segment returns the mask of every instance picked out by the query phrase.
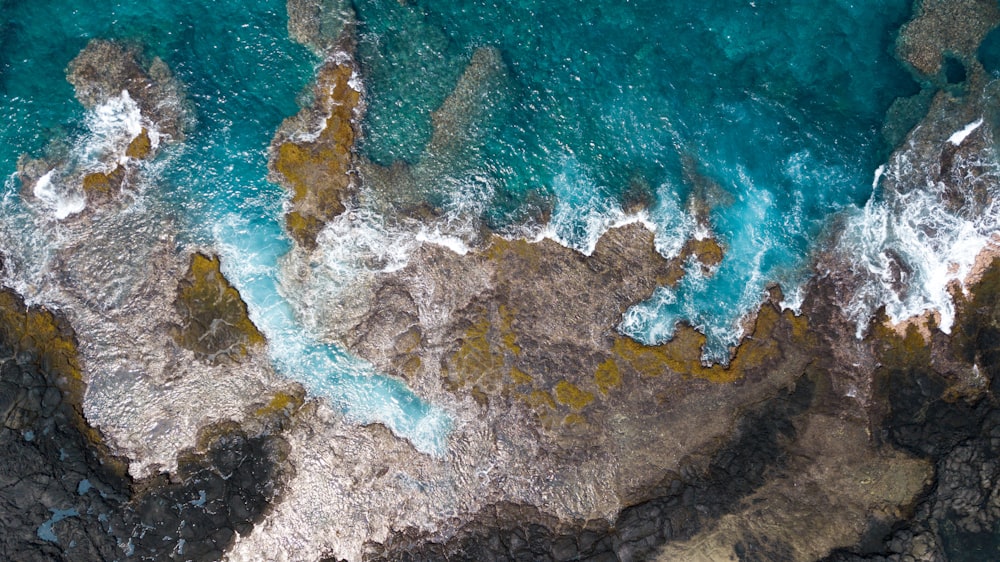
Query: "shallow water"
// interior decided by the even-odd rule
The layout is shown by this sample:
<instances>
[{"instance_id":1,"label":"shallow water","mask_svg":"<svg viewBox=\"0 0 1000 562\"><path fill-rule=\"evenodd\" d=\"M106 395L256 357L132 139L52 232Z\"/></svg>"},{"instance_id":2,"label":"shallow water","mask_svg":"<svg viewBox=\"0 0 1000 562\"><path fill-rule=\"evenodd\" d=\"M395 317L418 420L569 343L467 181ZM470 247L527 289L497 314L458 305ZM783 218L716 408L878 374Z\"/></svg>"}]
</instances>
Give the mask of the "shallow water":
<instances>
[{"instance_id":1,"label":"shallow water","mask_svg":"<svg viewBox=\"0 0 1000 562\"><path fill-rule=\"evenodd\" d=\"M685 215L692 199L708 204L710 228L728 250L725 259L712 279L690 276L675 291L664 291L626 316L621 329L649 343L667 340L680 319L709 332L708 357L723 359L736 336L735 321L760 302L767 282L782 282L789 293L798 284L806 259L827 216L847 206L863 205L870 195L872 174L890 150L880 132L887 109L895 97L916 93L917 86L890 53L897 28L909 16L910 2L890 0L875 2L784 1L678 2L637 1L611 7L600 3L519 1L501 8L491 2L418 2L404 7L396 3L360 1L361 57L371 95L363 151L384 165L396 160L418 163L432 131L430 113L442 103L476 47L498 46L511 75L500 94L489 96L488 112L476 122L475 150L465 152L448 172L458 181L474 172L493 176L496 194L485 218L499 228L523 221L525 204L536 193L556 199L549 235L583 251L591 250L597 236L621 215L622 201L645 189L655 200L649 218L658 228L660 251L671 256L696 227Z\"/></svg>"},{"instance_id":2,"label":"shallow water","mask_svg":"<svg viewBox=\"0 0 1000 562\"><path fill-rule=\"evenodd\" d=\"M449 423L447 414L419 399L399 381L378 375L370 366L331 345L320 344L299 326L280 291L277 260L291 248L282 225L283 189L266 181L267 144L283 119L297 111L296 98L309 86L317 60L287 36L284 3L272 1L246 7L241 3L170 2L160 5L101 2L84 11L70 1L42 7L29 3L5 4L3 97L0 105L10 110L15 118L0 126L0 155L4 176L10 176L20 153L38 155L52 138L80 144L81 151L100 144L101 130L114 129L94 112L84 113L65 78L65 67L93 36L141 42L148 56L161 56L185 86L195 110L196 123L181 146L170 147L162 158L168 162L150 181L147 192L139 194L140 204L160 208L179 228L179 238L183 244L212 247L222 256L223 270L246 299L251 317L269 339L269 352L278 370L302 382L312 393L328 397L360 422L381 421L426 452L443 453ZM9 227L4 251L17 253L22 284L42 284L51 251L70 242L46 231L47 222L20 202L17 181L7 180L4 209ZM130 233L123 232L119 245L128 246ZM108 259L115 259L115 248L108 247ZM23 241L22 232L38 243Z\"/></svg>"}]
</instances>

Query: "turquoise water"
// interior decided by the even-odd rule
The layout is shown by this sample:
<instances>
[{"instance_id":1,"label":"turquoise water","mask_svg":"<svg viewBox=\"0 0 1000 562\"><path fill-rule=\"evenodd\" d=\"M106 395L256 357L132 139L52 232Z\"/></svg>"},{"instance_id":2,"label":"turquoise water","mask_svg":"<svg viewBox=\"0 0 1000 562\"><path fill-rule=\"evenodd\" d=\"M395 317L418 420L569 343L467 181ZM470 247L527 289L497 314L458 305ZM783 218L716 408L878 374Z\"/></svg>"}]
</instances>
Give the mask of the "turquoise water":
<instances>
[{"instance_id":1,"label":"turquoise water","mask_svg":"<svg viewBox=\"0 0 1000 562\"><path fill-rule=\"evenodd\" d=\"M526 202L556 198L552 227L557 238L586 251L605 224L596 214L612 215L638 188L653 196L652 220L660 229L662 251L670 255L692 231L680 218L692 197L708 202L710 228L729 251L712 279L690 277L675 291L663 291L645 305L632 309L621 328L648 343L668 340L678 319L703 328L709 335L708 357L724 360L735 335L734 321L760 301L766 283L780 281L790 290L796 286L815 237L830 214L850 205L861 205L870 197L873 172L890 150L880 134L886 111L895 97L914 94L920 89L890 53L897 29L910 16L910 2L903 0L852 2L826 0L726 2L640 0L612 5L598 2L522 1L503 5L482 1L451 3L420 1L408 4L359 0L362 60L371 93L364 152L383 165L398 160L418 164L432 131L430 113L442 103L476 47L499 46L512 78L489 99L489 112L476 123L475 150L465 152L450 172L459 181L473 170L491 175L497 185L495 197L484 217L497 228L518 224L530 213Z\"/></svg>"},{"instance_id":2,"label":"turquoise water","mask_svg":"<svg viewBox=\"0 0 1000 562\"><path fill-rule=\"evenodd\" d=\"M316 342L296 322L291 308L280 292L277 263L290 247L281 222L283 190L265 180L268 142L284 118L298 112L297 97L310 85L317 59L287 37L284 2L209 2L125 3L98 0L81 9L78 2L7 2L3 5L1 106L12 118L0 125L0 163L5 177L13 172L20 153L40 154L49 139L71 140L80 136L86 119L65 78L65 67L92 37L141 42L147 55L162 57L185 86L197 120L182 146L170 148L169 164L150 195L171 209L180 226L180 242L213 246L222 256L223 270L246 299L252 318L269 339L268 349L278 370L304 383L312 393L328 397L359 422L381 421L426 452L443 453L449 424L447 414L414 396L401 382L376 374L371 367L334 347ZM17 190L16 182L7 182L8 190Z\"/></svg>"},{"instance_id":3,"label":"turquoise water","mask_svg":"<svg viewBox=\"0 0 1000 562\"><path fill-rule=\"evenodd\" d=\"M549 235L586 252L629 201L646 200L662 253L675 253L685 238L707 229L726 246L726 258L711 278L691 273L675 290L663 290L626 314L620 329L648 343L668 340L678 320L701 327L709 335L706 357L723 360L737 335L736 321L760 302L766 284L777 281L793 289L802 279L814 241L831 213L865 202L871 194L873 172L890 151L880 133L887 108L895 97L913 94L919 88L890 54L895 32L911 11L909 1L634 1L613 6L598 2L382 2L357 0L359 58L369 95L361 152L379 164L435 162L437 191L427 194L433 203L446 203L469 178L486 178L493 190L481 218L500 231L517 233L523 224L550 211ZM65 66L93 36L142 43L148 54L162 57L185 85L197 119L184 144L172 148L154 196L177 217L182 242L213 245L222 255L225 271L247 299L253 320L267 333L275 366L365 420L380 419L427 450L442 450L447 417L396 382L373 374L370 367L306 335L282 294L276 263L290 247L281 225L283 190L266 181L266 146L282 119L294 113L319 61L288 38L283 2L90 2L85 9L70 1L39 3L6 0L0 9L0 105L8 118L0 126L0 167L9 177L20 153L38 154L50 139L78 139L85 116L64 76ZM440 154L428 153L432 111L442 105L478 47L497 47L507 72L488 76L457 110L458 143L439 145ZM688 211L695 204L706 207L706 224L698 227Z\"/></svg>"}]
</instances>

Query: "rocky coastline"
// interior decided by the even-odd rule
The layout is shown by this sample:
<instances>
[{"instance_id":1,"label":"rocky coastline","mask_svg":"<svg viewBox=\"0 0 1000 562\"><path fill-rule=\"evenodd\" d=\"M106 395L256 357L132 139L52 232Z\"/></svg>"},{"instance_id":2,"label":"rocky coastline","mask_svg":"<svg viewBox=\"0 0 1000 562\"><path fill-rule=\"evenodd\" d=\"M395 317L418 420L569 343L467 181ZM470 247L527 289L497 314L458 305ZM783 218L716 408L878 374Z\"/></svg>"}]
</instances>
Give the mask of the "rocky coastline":
<instances>
[{"instance_id":1,"label":"rocky coastline","mask_svg":"<svg viewBox=\"0 0 1000 562\"><path fill-rule=\"evenodd\" d=\"M55 288L36 296L0 290L0 440L6 461L0 463L0 556L14 560L584 560L953 561L995 558L1000 500L1000 261L984 253L976 274L950 286L949 328L933 313L899 324L885 308L861 320L853 311L870 274L841 251L835 227L796 311L786 307L781 287L772 286L726 365L702 363L703 334L683 324L664 345L645 346L616 331L625 309L688 275L712 275L727 249L710 236L692 237L672 260L661 256L640 217L606 231L588 256L553 241L504 237L475 222L453 246L426 241L415 244L400 267L374 267L308 303L311 329L412 388L422 399L445 406L454 420L445 456L424 454L380 424L361 425L274 373L262 351L267 343L210 248L180 248L172 231L143 229L141 224L168 220L156 211L132 210L120 191L144 165L162 157L154 137L184 142L183 91L160 61L146 64L134 48L94 40L69 68L80 102L91 108L132 89L146 127L119 142L98 171L74 166L55 152L19 165L24 198L38 198L37 183L55 167L99 206L83 220L68 220L81 240L57 252ZM333 1L289 0L290 34L320 56L312 106L285 121L270 144L271 177L290 191L285 224L295 246L284 264L285 283L320 285L331 225L379 212L395 227L443 220L421 183L470 142L466 131L477 118L468 101L501 94L508 73L497 50L485 47L470 53L469 67L435 117L426 160L382 168L355 153L365 102L351 48L350 10ZM901 34L897 51L938 94L927 97L927 112L890 157L880 188L888 208L902 211L914 192L932 192L955 216L974 217L993 205L987 187L995 178L992 88L974 50L1000 18L994 3L924 1ZM138 241L113 269L99 251L106 233L124 228ZM956 83L945 76L948 57L961 61L966 78ZM905 259L888 270L906 293ZM114 73L94 72L94 58L113 61ZM956 141L953 134L986 115L985 121ZM55 303L51 309L24 302L24 297Z\"/></svg>"}]
</instances>

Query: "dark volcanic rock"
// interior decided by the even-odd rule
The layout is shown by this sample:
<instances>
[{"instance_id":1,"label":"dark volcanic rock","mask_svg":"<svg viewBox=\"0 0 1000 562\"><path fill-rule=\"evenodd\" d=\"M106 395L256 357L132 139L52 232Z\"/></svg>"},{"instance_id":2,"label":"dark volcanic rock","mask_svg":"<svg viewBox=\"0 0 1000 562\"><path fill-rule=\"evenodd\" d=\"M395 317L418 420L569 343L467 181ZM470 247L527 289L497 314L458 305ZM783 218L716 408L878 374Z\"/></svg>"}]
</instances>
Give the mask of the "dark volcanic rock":
<instances>
[{"instance_id":1,"label":"dark volcanic rock","mask_svg":"<svg viewBox=\"0 0 1000 562\"><path fill-rule=\"evenodd\" d=\"M874 560L898 561L905 560L952 561L996 559L1000 552L995 533L1000 524L1000 402L991 383L989 391L963 388L942 364L950 353L957 355L968 370L988 376L992 382L997 373L996 353L999 330L996 318L1000 317L1000 261L996 261L972 290L972 300L960 302L956 331L950 341L942 338L928 347L913 329L905 338L883 335L882 367L879 372L880 392L887 406L881 429L883 438L898 447L926 457L935 462L936 481L910 516L853 548L836 552L827 559L831 562Z\"/></svg>"},{"instance_id":2,"label":"dark volcanic rock","mask_svg":"<svg viewBox=\"0 0 1000 562\"><path fill-rule=\"evenodd\" d=\"M26 309L17 296L8 290L0 293L0 416L4 420L0 432L0 501L0 557L6 560L91 560L112 559L121 555L116 538L108 534L109 529L123 527L121 508L126 498L129 485L122 462L108 455L97 434L88 428L80 410L83 389L75 355L75 343L68 327L45 310Z\"/></svg>"},{"instance_id":3,"label":"dark volcanic rock","mask_svg":"<svg viewBox=\"0 0 1000 562\"><path fill-rule=\"evenodd\" d=\"M131 530L130 542L140 560L219 560L235 538L235 533L248 534L272 502L276 500L284 481L278 477L280 466L287 455L287 444L278 436L248 436L237 427L223 427L211 428L206 439L207 451L199 455L189 454L179 460L174 483L161 478L136 484L140 491L131 500L128 506L126 523Z\"/></svg>"},{"instance_id":4,"label":"dark volcanic rock","mask_svg":"<svg viewBox=\"0 0 1000 562\"><path fill-rule=\"evenodd\" d=\"M284 439L269 434L248 435L234 426L219 426L205 433L200 451L183 454L173 482L161 477L135 482L128 477L125 462L110 455L99 433L87 425L81 410L83 386L76 360L75 339L68 325L44 309L26 308L14 292L0 291L0 418L0 459L0 556L5 560L113 560L126 558L144 560L218 560L238 533L248 533L278 496L288 475L281 465L288 452Z\"/></svg>"},{"instance_id":5,"label":"dark volcanic rock","mask_svg":"<svg viewBox=\"0 0 1000 562\"><path fill-rule=\"evenodd\" d=\"M613 522L593 521L580 525L566 525L544 515L533 506L499 505L475 518L461 529L456 537L446 543L437 543L429 536L396 537L385 545L372 544L365 561L399 560L404 561L431 560L471 561L488 560L641 560L650 558L663 543L691 538L709 522L733 510L739 501L764 483L767 478L781 473L787 462L786 444L795 438L796 428L792 420L809 407L813 398L813 383L807 379L788 392L759 405L742 420L733 440L722 447L705 463L692 459L676 473L668 475L656 488L654 498L623 510Z\"/></svg>"}]
</instances>

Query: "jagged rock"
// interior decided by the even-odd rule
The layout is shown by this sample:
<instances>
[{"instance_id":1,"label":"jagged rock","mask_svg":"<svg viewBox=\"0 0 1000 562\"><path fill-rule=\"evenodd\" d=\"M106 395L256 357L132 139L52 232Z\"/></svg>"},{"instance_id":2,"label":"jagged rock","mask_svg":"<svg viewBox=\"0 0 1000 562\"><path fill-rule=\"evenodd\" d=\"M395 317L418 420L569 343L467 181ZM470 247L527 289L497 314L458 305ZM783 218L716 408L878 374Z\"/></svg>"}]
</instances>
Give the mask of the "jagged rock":
<instances>
[{"instance_id":1,"label":"jagged rock","mask_svg":"<svg viewBox=\"0 0 1000 562\"><path fill-rule=\"evenodd\" d=\"M147 62L138 47L101 39L92 39L78 56L71 61L67 70L67 79L74 86L76 97L85 108L92 108L120 95L124 89L135 100L144 116L157 124L158 133L168 135L173 141L183 141L188 118L183 104L184 94L179 82L175 79L166 63L157 57Z\"/></svg>"},{"instance_id":2,"label":"jagged rock","mask_svg":"<svg viewBox=\"0 0 1000 562\"><path fill-rule=\"evenodd\" d=\"M246 306L238 292L220 272L220 261L218 257L194 253L191 257L190 266L184 278L179 280L175 307L182 320L174 336L179 345L194 352L197 357L213 363L224 361L237 361L246 356L250 347L264 343L264 337L249 318Z\"/></svg>"},{"instance_id":3,"label":"jagged rock","mask_svg":"<svg viewBox=\"0 0 1000 562\"><path fill-rule=\"evenodd\" d=\"M272 142L269 163L272 178L291 192L291 208L286 215L286 225L294 240L307 249L315 248L316 237L327 221L344 212L346 202L357 190L353 149L357 134L355 128L363 107L361 97L354 78L356 68L348 58L339 62L330 60L320 69L316 84L314 105L284 123ZM312 133L317 118L321 119L318 133Z\"/></svg>"},{"instance_id":4,"label":"jagged rock","mask_svg":"<svg viewBox=\"0 0 1000 562\"><path fill-rule=\"evenodd\" d=\"M336 48L346 26L353 24L354 20L354 10L350 3L342 0L288 0L286 5L288 14L288 27L289 35L296 41L308 47L320 56L324 56Z\"/></svg>"},{"instance_id":5,"label":"jagged rock","mask_svg":"<svg viewBox=\"0 0 1000 562\"><path fill-rule=\"evenodd\" d=\"M84 387L77 361L74 334L66 323L45 309L27 308L15 293L0 290L0 452L5 462L0 463L0 556L6 560L103 560L131 558L141 560L218 560L239 533L248 533L280 494L290 473L283 465L288 445L282 438L268 433L249 434L233 424L218 425L204 431L200 450L183 453L173 481L161 476L134 482L128 477L126 461L112 456L99 433L84 420L81 406Z\"/></svg>"},{"instance_id":6,"label":"jagged rock","mask_svg":"<svg viewBox=\"0 0 1000 562\"><path fill-rule=\"evenodd\" d=\"M137 47L94 38L69 65L66 78L74 86L77 99L88 109L105 106L106 111L119 113L125 124L114 125L120 130L102 132L105 145L90 147L84 151L55 142L48 147L43 157L33 158L23 155L18 162L18 173L24 195L30 199L39 199L55 208L59 219L81 212L89 202L93 208L102 208L119 199L126 188L136 189L142 178L141 162L155 158L165 143L183 141L190 119L182 88L163 61L157 57L147 62Z\"/></svg>"}]
</instances>

